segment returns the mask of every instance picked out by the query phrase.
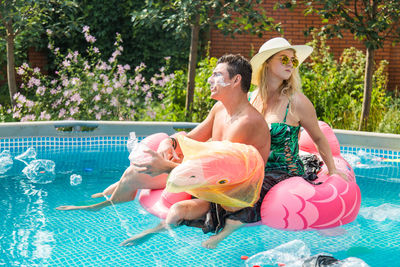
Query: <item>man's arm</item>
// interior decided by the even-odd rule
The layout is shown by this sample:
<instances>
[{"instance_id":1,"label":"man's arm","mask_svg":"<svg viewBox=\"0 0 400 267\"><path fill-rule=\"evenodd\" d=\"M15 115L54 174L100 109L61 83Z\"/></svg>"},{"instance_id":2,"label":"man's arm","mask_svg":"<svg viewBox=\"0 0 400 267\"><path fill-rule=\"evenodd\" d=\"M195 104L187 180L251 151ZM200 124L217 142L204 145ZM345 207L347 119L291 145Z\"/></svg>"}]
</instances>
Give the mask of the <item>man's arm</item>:
<instances>
[{"instance_id":1,"label":"man's arm","mask_svg":"<svg viewBox=\"0 0 400 267\"><path fill-rule=\"evenodd\" d=\"M218 101L213 107L204 121L202 122L196 127L191 131L188 133L187 137L188 137L197 141L199 141L204 142L209 140L212 136L214 121L216 112L220 109L222 104Z\"/></svg>"}]
</instances>

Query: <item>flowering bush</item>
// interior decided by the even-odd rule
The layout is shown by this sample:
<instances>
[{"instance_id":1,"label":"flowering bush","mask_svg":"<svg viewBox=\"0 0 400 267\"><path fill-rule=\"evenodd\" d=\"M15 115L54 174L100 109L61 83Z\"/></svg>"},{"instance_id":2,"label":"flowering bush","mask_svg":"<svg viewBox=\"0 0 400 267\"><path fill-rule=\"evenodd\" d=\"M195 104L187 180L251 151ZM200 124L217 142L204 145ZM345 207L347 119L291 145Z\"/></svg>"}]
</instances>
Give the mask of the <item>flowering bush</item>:
<instances>
[{"instance_id":1,"label":"flowering bush","mask_svg":"<svg viewBox=\"0 0 400 267\"><path fill-rule=\"evenodd\" d=\"M199 62L196 69L195 88L192 113L189 117L185 110L187 79L188 75L186 71L179 70L174 72L174 78L170 80L162 90L163 97L165 95L163 102L159 106L155 108L156 114L156 119L162 121L187 121L200 122L204 120L215 103L215 100L210 99L210 94L209 85L207 81L212 74L213 70L216 66L217 58L208 56Z\"/></svg>"},{"instance_id":2,"label":"flowering bush","mask_svg":"<svg viewBox=\"0 0 400 267\"><path fill-rule=\"evenodd\" d=\"M162 90L168 82L174 78L174 74L165 74L165 67L160 68L159 72L148 80L140 73L146 68L144 62L132 69L130 65L118 65L118 57L123 53L122 39L120 34L116 33L116 40L114 44L115 50L107 62L102 61L99 49L94 46L96 38L90 34L89 26L83 27L83 33L88 44L87 55L82 55L75 51L69 50L66 55L60 53L59 48L54 47L54 43L51 38L52 31L48 30L49 42L48 48L55 54L57 69L53 76L41 74L38 68L32 69L25 63L17 69L18 74L22 76L23 81L20 92L14 95L17 104L12 109L13 119L17 121L50 120L145 120L155 118L154 108L164 97ZM167 66L170 59L166 58Z\"/></svg>"}]
</instances>

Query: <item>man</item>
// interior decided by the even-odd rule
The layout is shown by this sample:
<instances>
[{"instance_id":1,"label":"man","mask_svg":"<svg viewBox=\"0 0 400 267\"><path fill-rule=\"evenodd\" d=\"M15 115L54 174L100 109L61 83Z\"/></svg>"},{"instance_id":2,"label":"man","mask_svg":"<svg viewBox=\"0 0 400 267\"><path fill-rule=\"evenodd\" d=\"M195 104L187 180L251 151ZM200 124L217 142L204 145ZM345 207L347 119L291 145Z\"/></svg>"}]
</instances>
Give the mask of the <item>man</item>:
<instances>
[{"instance_id":1,"label":"man","mask_svg":"<svg viewBox=\"0 0 400 267\"><path fill-rule=\"evenodd\" d=\"M252 145L259 151L266 164L268 158L270 146L270 139L269 128L262 115L248 102L247 95L250 87L252 72L250 63L240 55L225 55L219 59L212 75L208 80L210 84L211 98L218 101L213 107L205 120L186 136L198 141L220 141L224 140ZM171 171L179 163L169 160L177 157L173 148L173 139L166 139L161 143L157 152L147 151L152 157L148 162L129 166L121 178L119 182L106 189L103 193L92 195L96 197L112 193L110 199L90 206L61 206L56 209L63 210L73 210L80 209L96 211L112 204L126 202L134 199L138 189L146 188L151 189L160 189L165 187L167 176L160 176L152 178L158 174ZM192 199L175 206L169 214L165 222L149 234L157 232L165 228L165 224L175 223L179 220L194 220L206 214L210 209L210 203L200 199ZM205 242L202 246L213 248L226 236L241 225L240 221L227 219L225 228L217 236L210 238L209 243ZM121 245L131 245L144 238L142 237L129 239Z\"/></svg>"}]
</instances>

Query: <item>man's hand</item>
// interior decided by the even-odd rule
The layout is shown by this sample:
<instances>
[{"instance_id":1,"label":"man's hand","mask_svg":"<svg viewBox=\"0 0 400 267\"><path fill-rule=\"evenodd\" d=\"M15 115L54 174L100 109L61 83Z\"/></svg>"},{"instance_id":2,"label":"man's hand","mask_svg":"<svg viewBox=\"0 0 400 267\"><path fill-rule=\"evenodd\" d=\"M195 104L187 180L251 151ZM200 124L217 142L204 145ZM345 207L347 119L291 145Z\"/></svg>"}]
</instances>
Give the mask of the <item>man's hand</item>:
<instances>
[{"instance_id":1,"label":"man's hand","mask_svg":"<svg viewBox=\"0 0 400 267\"><path fill-rule=\"evenodd\" d=\"M147 149L142 152L144 152L149 155L151 156L149 157L145 157L142 161L134 162L132 164L139 173L144 173L153 176L153 177L163 173L167 173L171 171L176 165L172 162L162 157L159 152L155 152L151 149Z\"/></svg>"},{"instance_id":2,"label":"man's hand","mask_svg":"<svg viewBox=\"0 0 400 267\"><path fill-rule=\"evenodd\" d=\"M167 160L180 161L180 159L173 147L172 140L169 138L167 138L160 142L157 152L161 155L161 157Z\"/></svg>"}]
</instances>

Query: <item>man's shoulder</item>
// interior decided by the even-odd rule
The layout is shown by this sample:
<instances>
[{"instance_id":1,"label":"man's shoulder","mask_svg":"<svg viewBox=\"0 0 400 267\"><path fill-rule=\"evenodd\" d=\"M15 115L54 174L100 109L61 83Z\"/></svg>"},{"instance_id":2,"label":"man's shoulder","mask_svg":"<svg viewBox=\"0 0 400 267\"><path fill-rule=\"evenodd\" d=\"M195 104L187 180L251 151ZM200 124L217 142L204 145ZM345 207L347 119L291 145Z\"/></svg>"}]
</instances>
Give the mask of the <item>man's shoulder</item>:
<instances>
[{"instance_id":1,"label":"man's shoulder","mask_svg":"<svg viewBox=\"0 0 400 267\"><path fill-rule=\"evenodd\" d=\"M249 105L245 111L244 116L247 116L247 119L250 120L260 120L264 121L264 117L262 115L254 106L250 105Z\"/></svg>"},{"instance_id":2,"label":"man's shoulder","mask_svg":"<svg viewBox=\"0 0 400 267\"><path fill-rule=\"evenodd\" d=\"M254 127L267 126L267 124L264 118L260 112L256 110L253 106L250 106L250 107L246 109L245 113L244 113L241 121L243 125Z\"/></svg>"}]
</instances>

